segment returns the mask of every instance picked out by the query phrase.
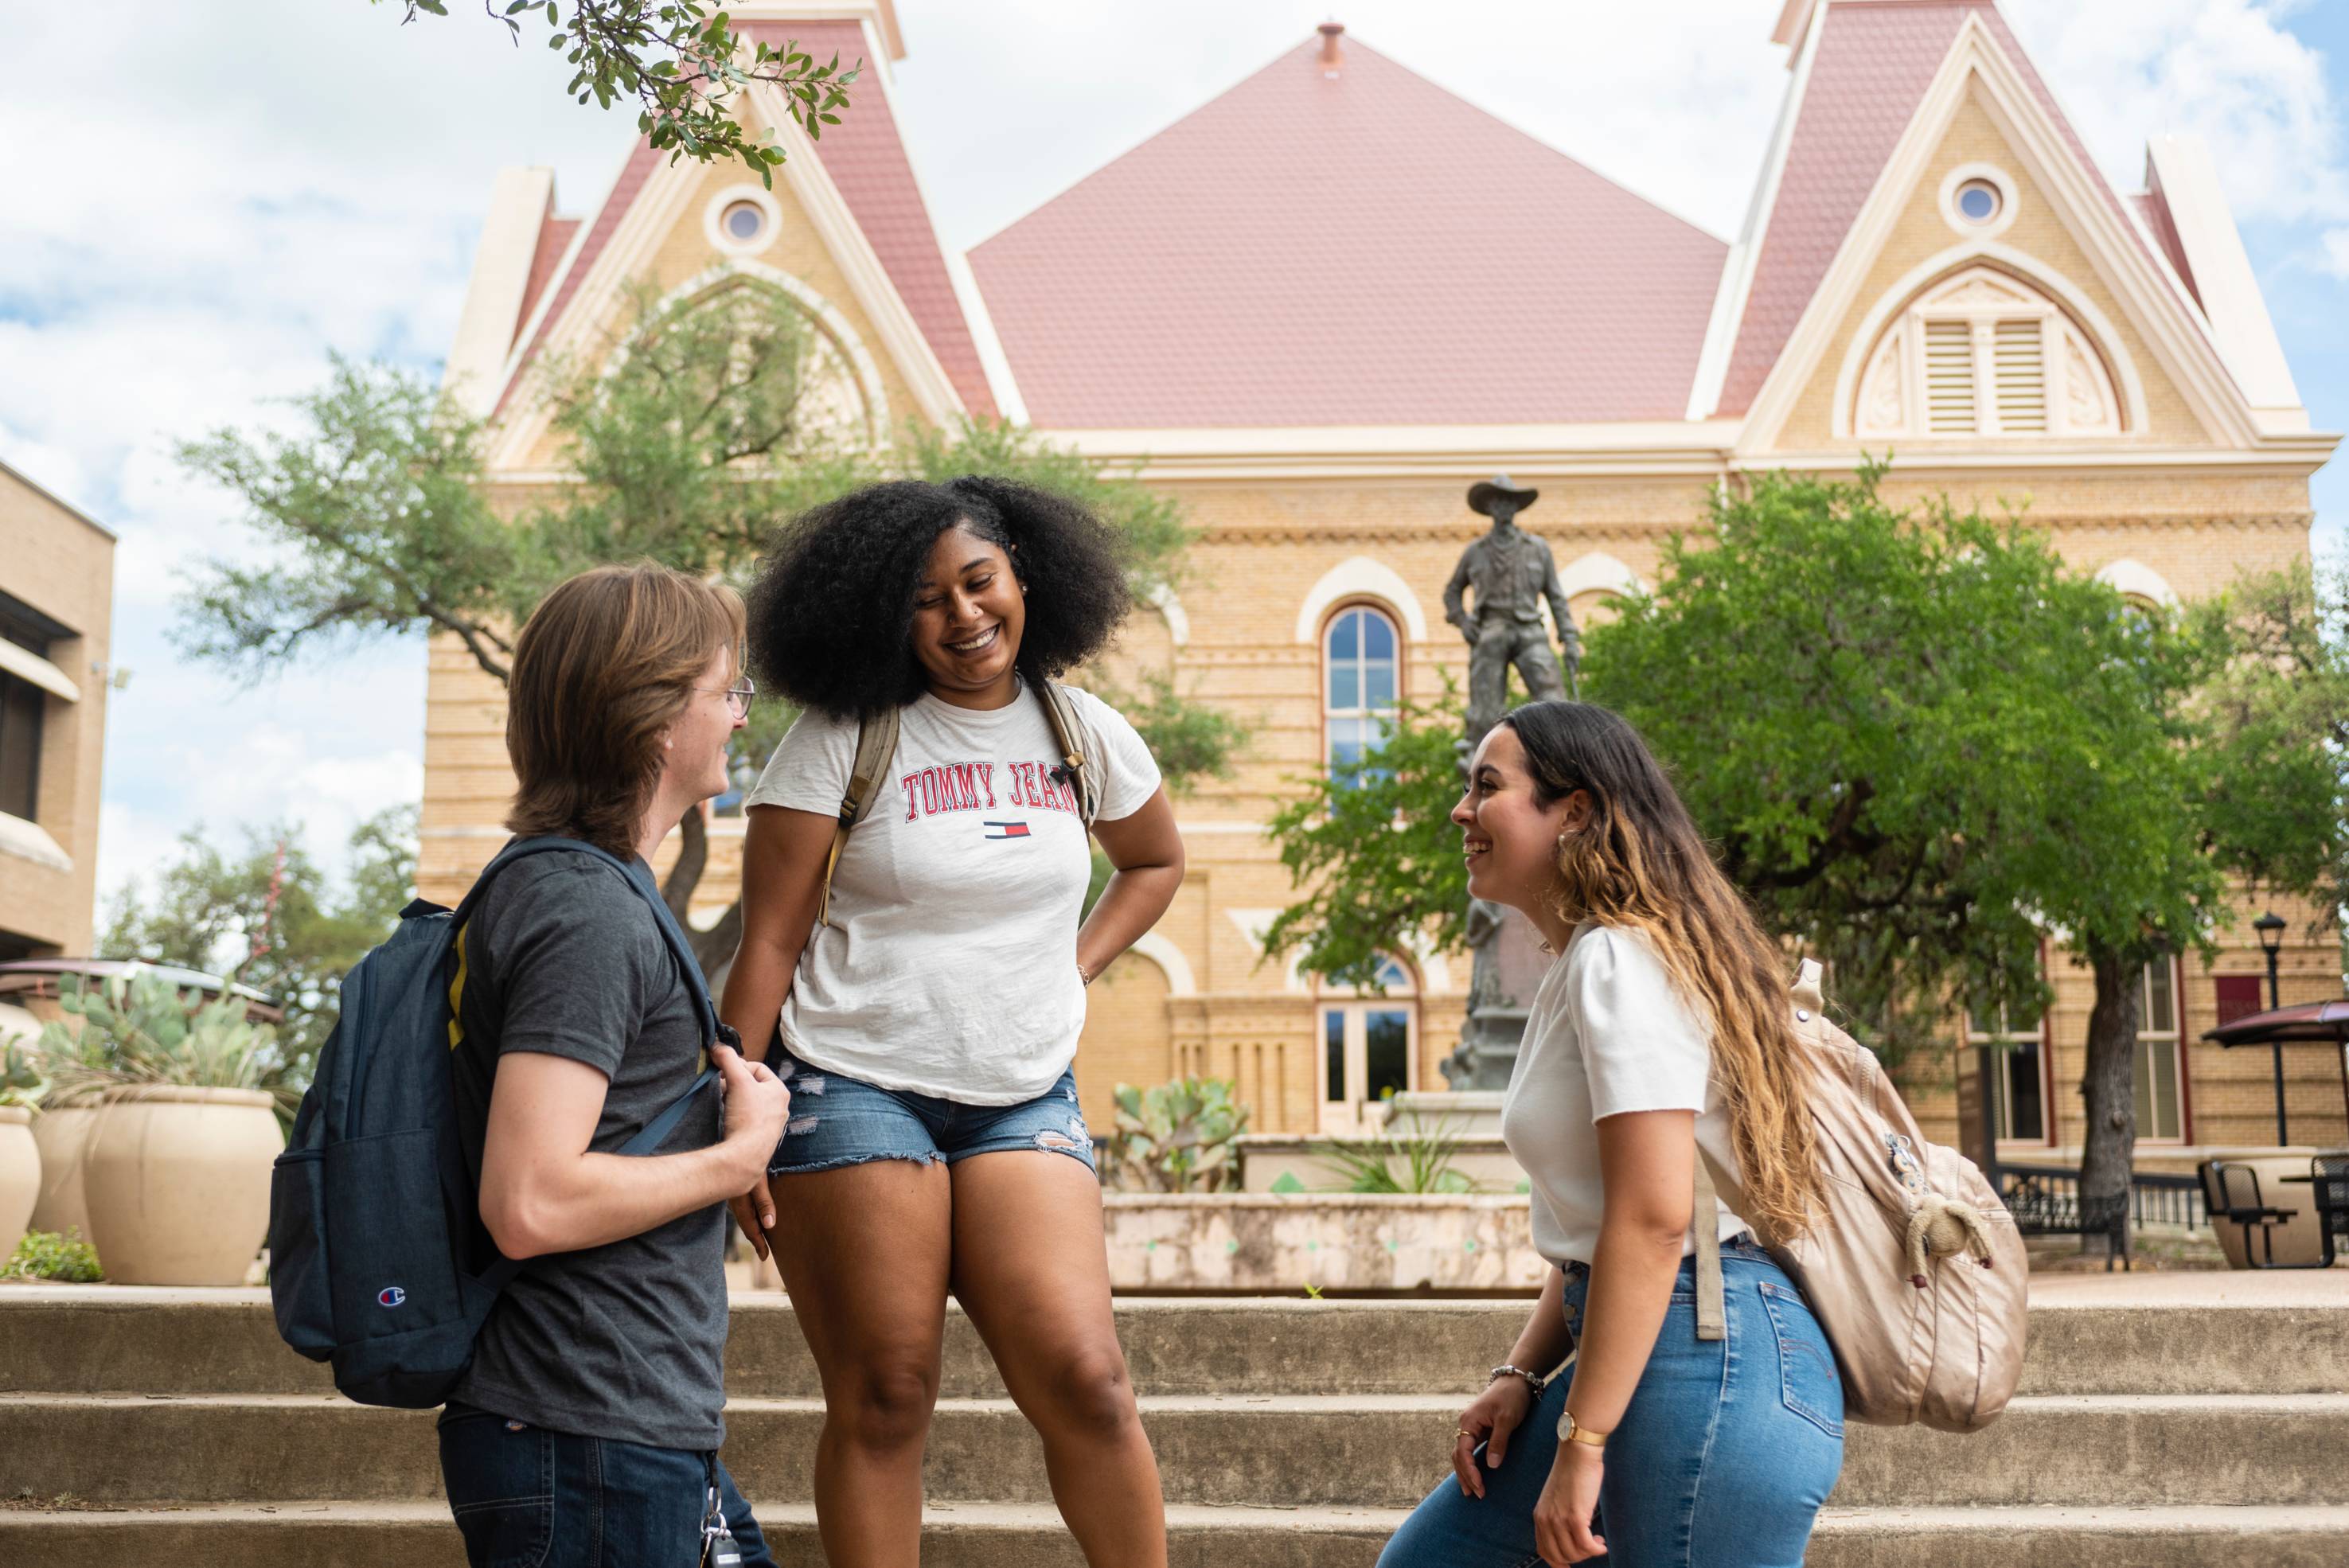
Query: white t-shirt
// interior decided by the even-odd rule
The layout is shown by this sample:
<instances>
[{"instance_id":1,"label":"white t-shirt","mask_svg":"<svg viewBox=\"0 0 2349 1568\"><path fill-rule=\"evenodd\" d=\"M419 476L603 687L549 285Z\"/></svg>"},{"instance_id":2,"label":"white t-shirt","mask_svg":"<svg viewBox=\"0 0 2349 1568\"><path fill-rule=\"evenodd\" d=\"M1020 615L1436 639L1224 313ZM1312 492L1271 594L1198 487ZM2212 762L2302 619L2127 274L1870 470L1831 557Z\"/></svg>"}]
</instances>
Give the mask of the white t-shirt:
<instances>
[{"instance_id":1,"label":"white t-shirt","mask_svg":"<svg viewBox=\"0 0 2349 1568\"><path fill-rule=\"evenodd\" d=\"M889 1088L976 1105L1010 1105L1045 1093L1072 1061L1085 1016L1085 991L1075 965L1075 941L1092 861L1074 789L1049 777L1061 759L1042 703L1024 684L1013 703L996 710L967 710L926 694L903 710L895 762L845 845L833 880L828 924L812 929L781 1012L782 1039L794 1057L814 1067ZM807 711L792 725L745 801L836 816L851 774L860 727ZM1098 820L1118 820L1142 809L1161 779L1143 741L1124 717L1087 692L1070 687L1089 769L1097 769Z\"/></svg>"},{"instance_id":2,"label":"white t-shirt","mask_svg":"<svg viewBox=\"0 0 2349 1568\"><path fill-rule=\"evenodd\" d=\"M1537 989L1504 1104L1501 1130L1509 1150L1529 1177L1533 1241L1538 1253L1553 1264L1592 1261L1603 1215L1604 1190L1595 1122L1608 1115L1664 1109L1697 1110L1696 1138L1719 1170L1733 1180L1738 1171L1727 1114L1711 1074L1710 1025L1683 1000L1650 941L1639 932L1586 923L1546 973ZM1750 1229L1723 1204L1717 1205L1718 1235L1726 1241ZM1694 1249L1693 1236L1683 1244L1683 1257Z\"/></svg>"}]
</instances>

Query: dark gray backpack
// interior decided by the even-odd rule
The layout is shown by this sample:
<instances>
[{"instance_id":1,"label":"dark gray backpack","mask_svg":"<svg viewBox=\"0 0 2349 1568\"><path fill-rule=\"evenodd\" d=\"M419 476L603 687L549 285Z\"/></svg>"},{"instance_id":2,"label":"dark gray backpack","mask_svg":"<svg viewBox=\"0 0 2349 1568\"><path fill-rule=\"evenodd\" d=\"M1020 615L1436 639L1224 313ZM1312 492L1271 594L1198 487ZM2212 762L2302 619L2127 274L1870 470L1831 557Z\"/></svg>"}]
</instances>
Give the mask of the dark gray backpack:
<instances>
[{"instance_id":1,"label":"dark gray backpack","mask_svg":"<svg viewBox=\"0 0 2349 1568\"><path fill-rule=\"evenodd\" d=\"M443 1403L469 1364L475 1338L500 1294L523 1265L496 1254L479 1219L479 1200L457 1124L449 1058L459 1038L452 993L464 964L457 937L492 878L517 861L557 849L586 853L617 867L649 904L701 1016L705 1042L721 1037L705 980L684 934L642 867L576 840L539 838L512 841L488 864L455 912L419 899L409 904L395 933L345 975L338 1014L272 1179L269 1233L271 1296L280 1336L306 1358L332 1363L336 1388L358 1403L422 1409ZM709 1069L618 1151L647 1155L660 1146L717 1073Z\"/></svg>"}]
</instances>

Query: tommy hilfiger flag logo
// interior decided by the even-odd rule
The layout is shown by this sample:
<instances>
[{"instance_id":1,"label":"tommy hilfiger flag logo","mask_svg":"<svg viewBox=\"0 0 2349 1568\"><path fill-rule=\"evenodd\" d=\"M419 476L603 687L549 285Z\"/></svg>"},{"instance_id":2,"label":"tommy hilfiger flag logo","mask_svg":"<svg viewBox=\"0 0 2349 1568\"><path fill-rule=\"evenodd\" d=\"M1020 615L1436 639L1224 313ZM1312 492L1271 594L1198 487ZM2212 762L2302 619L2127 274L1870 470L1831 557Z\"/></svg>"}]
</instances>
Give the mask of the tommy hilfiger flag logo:
<instances>
[{"instance_id":1,"label":"tommy hilfiger flag logo","mask_svg":"<svg viewBox=\"0 0 2349 1568\"><path fill-rule=\"evenodd\" d=\"M985 836L989 840L1026 839L1030 836L1029 825L1024 821L986 821L983 825L990 830Z\"/></svg>"}]
</instances>

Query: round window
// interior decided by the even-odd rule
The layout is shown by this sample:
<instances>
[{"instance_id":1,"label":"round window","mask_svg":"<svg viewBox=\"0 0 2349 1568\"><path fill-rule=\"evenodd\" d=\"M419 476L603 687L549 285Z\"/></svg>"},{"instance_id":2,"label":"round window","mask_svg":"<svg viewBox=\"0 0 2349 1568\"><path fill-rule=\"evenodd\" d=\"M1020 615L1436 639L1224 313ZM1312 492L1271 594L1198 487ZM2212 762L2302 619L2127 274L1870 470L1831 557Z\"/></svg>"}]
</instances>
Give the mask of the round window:
<instances>
[{"instance_id":1,"label":"round window","mask_svg":"<svg viewBox=\"0 0 2349 1568\"><path fill-rule=\"evenodd\" d=\"M1978 225L1989 223L1998 216L2002 207L2002 197L1998 186L1990 181L1978 179L1965 181L1954 192L1954 201L1958 213L1968 222Z\"/></svg>"},{"instance_id":2,"label":"round window","mask_svg":"<svg viewBox=\"0 0 2349 1568\"><path fill-rule=\"evenodd\" d=\"M767 226L766 213L758 203L749 201L740 201L730 204L721 214L720 224L728 238L740 242L749 242L761 239Z\"/></svg>"}]
</instances>

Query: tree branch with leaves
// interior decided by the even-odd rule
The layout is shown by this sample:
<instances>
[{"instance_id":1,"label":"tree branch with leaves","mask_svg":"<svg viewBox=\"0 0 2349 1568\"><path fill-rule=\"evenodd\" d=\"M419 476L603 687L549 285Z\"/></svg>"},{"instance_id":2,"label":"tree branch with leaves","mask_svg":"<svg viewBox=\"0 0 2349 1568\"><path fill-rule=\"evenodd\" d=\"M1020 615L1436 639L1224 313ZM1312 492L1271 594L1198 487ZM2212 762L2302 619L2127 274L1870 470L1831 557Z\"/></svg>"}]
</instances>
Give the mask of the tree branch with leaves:
<instances>
[{"instance_id":1,"label":"tree branch with leaves","mask_svg":"<svg viewBox=\"0 0 2349 1568\"><path fill-rule=\"evenodd\" d=\"M771 84L781 94L789 117L812 140L820 140L825 127L838 124L864 66L861 59L843 70L837 53L821 66L792 39L777 46L734 26L730 14L701 0L570 0L568 7L554 0L482 0L485 15L504 26L517 47L523 42L525 25L545 24L548 46L575 68L566 91L583 107L592 99L605 109L625 98L639 104L638 129L654 149L700 162L740 160L771 190L773 170L786 161L776 126L754 141L739 121L740 98L756 83ZM447 0L404 0L403 26L423 14L447 17Z\"/></svg>"}]
</instances>

